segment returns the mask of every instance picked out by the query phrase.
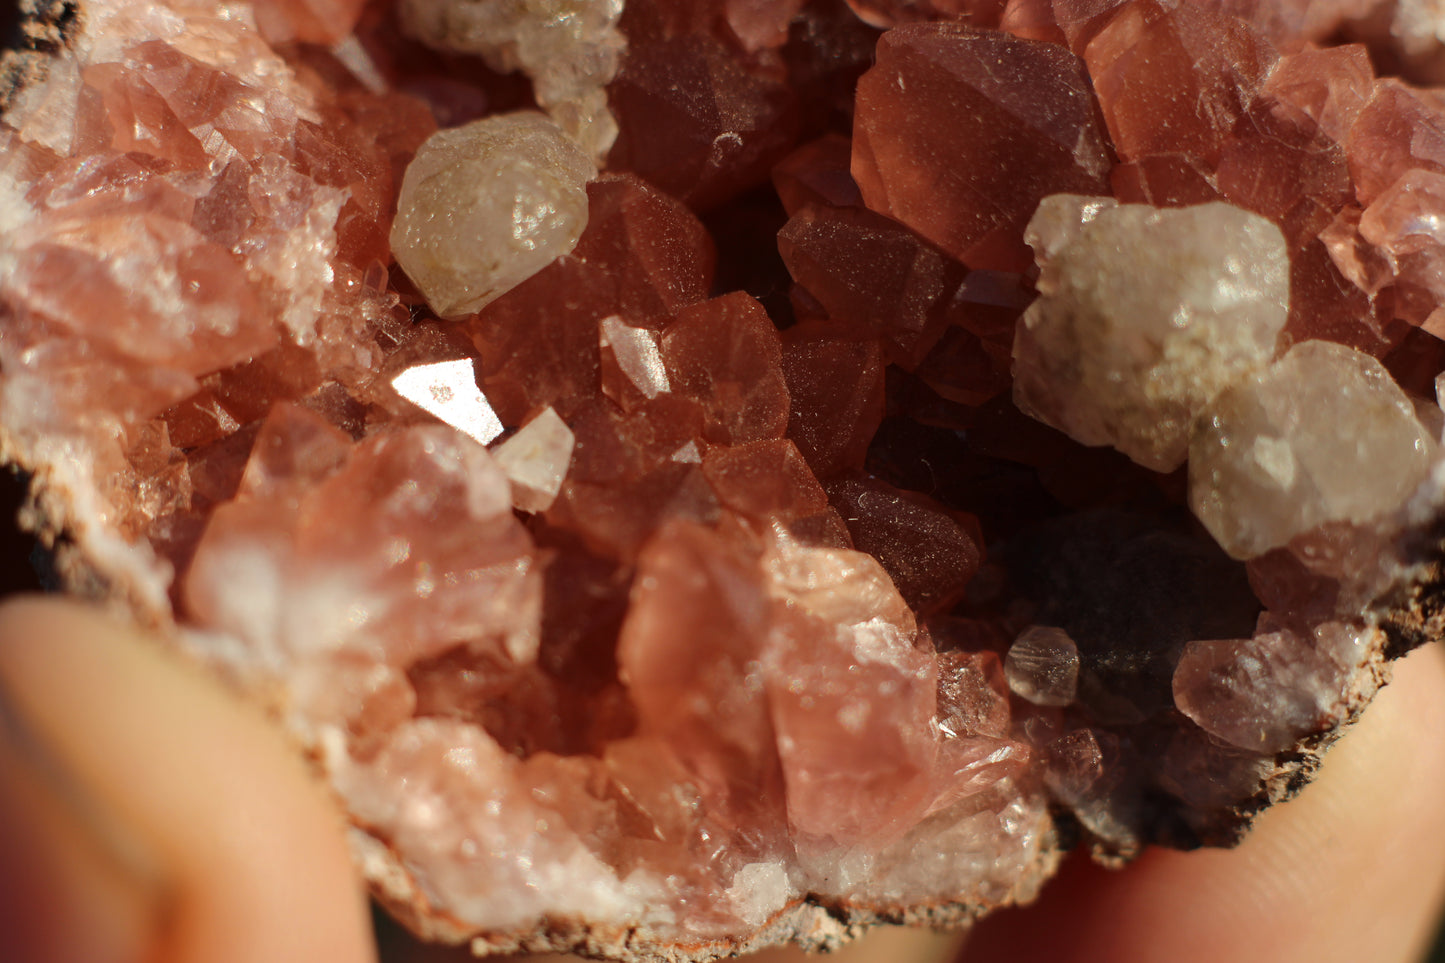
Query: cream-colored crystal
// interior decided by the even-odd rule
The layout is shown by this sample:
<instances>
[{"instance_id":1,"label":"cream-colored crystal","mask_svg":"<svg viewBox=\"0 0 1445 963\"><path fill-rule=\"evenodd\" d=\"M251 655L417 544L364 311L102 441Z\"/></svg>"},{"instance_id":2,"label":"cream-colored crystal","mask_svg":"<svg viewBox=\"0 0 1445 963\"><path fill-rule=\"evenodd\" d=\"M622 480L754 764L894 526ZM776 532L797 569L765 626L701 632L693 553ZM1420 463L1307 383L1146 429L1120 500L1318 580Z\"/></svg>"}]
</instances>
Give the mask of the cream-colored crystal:
<instances>
[{"instance_id":1,"label":"cream-colored crystal","mask_svg":"<svg viewBox=\"0 0 1445 963\"><path fill-rule=\"evenodd\" d=\"M514 507L525 512L540 512L550 508L561 489L572 455L575 439L574 434L552 408L548 407L493 451L495 460L510 480Z\"/></svg>"},{"instance_id":2,"label":"cream-colored crystal","mask_svg":"<svg viewBox=\"0 0 1445 963\"><path fill-rule=\"evenodd\" d=\"M600 163L616 139L618 128L608 108L605 87L616 75L625 40L617 26L623 7L623 0L401 0L400 11L404 30L434 48L478 54L500 72L520 70L532 78L536 100L587 153Z\"/></svg>"},{"instance_id":3,"label":"cream-colored crystal","mask_svg":"<svg viewBox=\"0 0 1445 963\"><path fill-rule=\"evenodd\" d=\"M1196 515L1227 552L1238 558L1252 558L1327 522L1364 523L1397 508L1427 475L1436 444L1416 416L1413 404L1376 359L1348 347L1320 341L1300 343L1272 367L1248 376L1219 395L1201 414L1191 442L1189 460L1190 503Z\"/></svg>"},{"instance_id":4,"label":"cream-colored crystal","mask_svg":"<svg viewBox=\"0 0 1445 963\"><path fill-rule=\"evenodd\" d=\"M1041 267L1039 297L1024 315L1014 344L1014 399L1023 410L1087 445L1111 445L1145 467L1168 472L1184 462L1192 418L1221 388L1270 360L1288 313L1289 265L1283 236L1274 224L1256 215L1221 202L1180 209L1158 209L1145 205L1120 205L1108 198L1055 195L1042 201L1026 232Z\"/></svg>"},{"instance_id":5,"label":"cream-colored crystal","mask_svg":"<svg viewBox=\"0 0 1445 963\"><path fill-rule=\"evenodd\" d=\"M586 155L548 118L532 111L493 116L434 134L421 146L404 176L390 240L397 260L439 316L456 317L475 312L574 248L587 223L587 184L598 172Z\"/></svg>"}]
</instances>

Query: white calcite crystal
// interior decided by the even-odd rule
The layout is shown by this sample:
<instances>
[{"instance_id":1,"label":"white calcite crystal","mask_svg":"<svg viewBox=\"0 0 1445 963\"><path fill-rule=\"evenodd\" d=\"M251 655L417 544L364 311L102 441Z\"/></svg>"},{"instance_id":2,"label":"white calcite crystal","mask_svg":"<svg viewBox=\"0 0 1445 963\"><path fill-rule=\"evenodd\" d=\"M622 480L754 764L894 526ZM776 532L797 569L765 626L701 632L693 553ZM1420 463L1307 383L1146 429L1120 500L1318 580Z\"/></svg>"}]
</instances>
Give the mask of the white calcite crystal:
<instances>
[{"instance_id":1,"label":"white calcite crystal","mask_svg":"<svg viewBox=\"0 0 1445 963\"><path fill-rule=\"evenodd\" d=\"M574 435L552 407L548 407L492 452L497 463L510 480L514 507L525 512L539 512L550 508L560 491L571 459L575 441Z\"/></svg>"},{"instance_id":2,"label":"white calcite crystal","mask_svg":"<svg viewBox=\"0 0 1445 963\"><path fill-rule=\"evenodd\" d=\"M1364 524L1397 508L1427 475L1437 445L1417 418L1411 401L1376 359L1350 348L1319 340L1296 345L1276 365L1247 377L1220 394L1202 414L1189 447L1190 504L1196 515L1226 551L1237 558L1253 558L1325 523Z\"/></svg>"},{"instance_id":3,"label":"white calcite crystal","mask_svg":"<svg viewBox=\"0 0 1445 963\"><path fill-rule=\"evenodd\" d=\"M1042 201L1025 234L1040 264L1039 297L1024 315L1014 342L1014 399L1021 409L1087 445L1111 445L1145 467L1166 472L1184 463L1193 416L1224 386L1270 360L1288 314L1289 262L1280 229L1260 216L1220 202L1175 210L1120 204L1111 199L1056 194Z\"/></svg>"},{"instance_id":4,"label":"white calcite crystal","mask_svg":"<svg viewBox=\"0 0 1445 963\"><path fill-rule=\"evenodd\" d=\"M400 9L404 30L434 48L477 54L500 73L520 70L532 78L536 100L589 155L600 162L616 139L618 127L607 106L606 85L616 76L625 39L616 26L623 9L623 0L401 0Z\"/></svg>"},{"instance_id":5,"label":"white calcite crystal","mask_svg":"<svg viewBox=\"0 0 1445 963\"><path fill-rule=\"evenodd\" d=\"M547 117L530 111L494 116L436 133L421 146L403 178L391 240L396 259L439 316L450 318L471 314L574 248L587 224L587 183L598 175L592 161Z\"/></svg>"},{"instance_id":6,"label":"white calcite crystal","mask_svg":"<svg viewBox=\"0 0 1445 963\"><path fill-rule=\"evenodd\" d=\"M670 391L671 387L661 353L657 333L645 328L630 326L617 315L602 320L599 325L599 341L602 348L611 350L619 368L633 386L649 400Z\"/></svg>"},{"instance_id":7,"label":"white calcite crystal","mask_svg":"<svg viewBox=\"0 0 1445 963\"><path fill-rule=\"evenodd\" d=\"M473 362L467 358L415 366L405 370L391 381L392 388L402 397L483 445L489 444L505 430L490 404L477 385Z\"/></svg>"}]
</instances>

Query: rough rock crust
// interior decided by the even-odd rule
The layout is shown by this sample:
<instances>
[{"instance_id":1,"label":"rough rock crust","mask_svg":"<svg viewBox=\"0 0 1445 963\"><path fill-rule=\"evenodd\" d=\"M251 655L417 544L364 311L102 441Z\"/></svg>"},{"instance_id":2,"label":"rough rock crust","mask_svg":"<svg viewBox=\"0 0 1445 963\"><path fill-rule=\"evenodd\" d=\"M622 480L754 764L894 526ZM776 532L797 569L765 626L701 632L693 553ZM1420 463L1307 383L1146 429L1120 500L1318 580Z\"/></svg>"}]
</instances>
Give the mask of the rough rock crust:
<instances>
[{"instance_id":1,"label":"rough rock crust","mask_svg":"<svg viewBox=\"0 0 1445 963\"><path fill-rule=\"evenodd\" d=\"M575 953L589 958L667 963L705 963L712 960L755 953L771 947L792 945L813 953L830 953L864 935L874 925L897 925L961 930L999 906L956 903L891 908L837 905L810 897L795 901L771 917L745 940L680 943L659 939L642 928L624 928L564 920L548 921L534 930L476 934L473 928L441 914L431 907L396 854L375 837L355 828L351 838L353 852L377 898L388 911L422 939L455 945L466 943L477 957L525 953ZM1030 873L1033 887L1041 886L1055 871L1066 850L1047 846Z\"/></svg>"},{"instance_id":2,"label":"rough rock crust","mask_svg":"<svg viewBox=\"0 0 1445 963\"><path fill-rule=\"evenodd\" d=\"M0 111L8 109L16 93L25 87L43 80L49 58L65 46L69 39L81 32L81 0L19 0L21 48L0 52Z\"/></svg>"}]
</instances>

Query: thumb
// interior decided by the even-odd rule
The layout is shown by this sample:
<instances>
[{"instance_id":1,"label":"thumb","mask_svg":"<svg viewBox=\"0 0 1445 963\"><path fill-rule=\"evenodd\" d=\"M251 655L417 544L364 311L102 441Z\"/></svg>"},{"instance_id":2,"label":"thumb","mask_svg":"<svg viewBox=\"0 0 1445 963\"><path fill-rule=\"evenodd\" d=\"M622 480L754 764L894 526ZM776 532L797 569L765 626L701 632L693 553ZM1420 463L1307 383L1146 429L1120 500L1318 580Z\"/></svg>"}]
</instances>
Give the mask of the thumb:
<instances>
[{"instance_id":1,"label":"thumb","mask_svg":"<svg viewBox=\"0 0 1445 963\"><path fill-rule=\"evenodd\" d=\"M343 820L285 740L263 719L200 674L167 658L153 642L75 603L29 598L0 605L0 957L30 963L150 961L177 963L248 963L326 960L341 963L373 963L374 957L363 895L346 851Z\"/></svg>"}]
</instances>

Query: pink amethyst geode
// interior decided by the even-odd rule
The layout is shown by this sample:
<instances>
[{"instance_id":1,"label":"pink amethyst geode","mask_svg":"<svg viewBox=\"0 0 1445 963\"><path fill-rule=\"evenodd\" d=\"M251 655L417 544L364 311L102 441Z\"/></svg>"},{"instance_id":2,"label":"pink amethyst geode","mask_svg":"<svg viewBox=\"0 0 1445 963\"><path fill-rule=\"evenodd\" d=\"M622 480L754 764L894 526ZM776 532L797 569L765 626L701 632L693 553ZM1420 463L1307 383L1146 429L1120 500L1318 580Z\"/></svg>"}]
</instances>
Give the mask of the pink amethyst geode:
<instances>
[{"instance_id":1,"label":"pink amethyst geode","mask_svg":"<svg viewBox=\"0 0 1445 963\"><path fill-rule=\"evenodd\" d=\"M274 711L347 807L356 857L379 899L421 934L487 952L564 948L624 959L702 959L789 940L826 949L878 920L956 924L1033 895L1072 846L1118 862L1148 845L1230 845L1260 809L1297 791L1406 651L1440 634L1445 470L1437 386L1445 356L1445 96L1423 84L1445 72L1428 5L1416 0L931 0L252 0L31 0L27 48L6 55L0 162L0 451L33 479L27 514L70 590L109 598Z\"/></svg>"}]
</instances>

